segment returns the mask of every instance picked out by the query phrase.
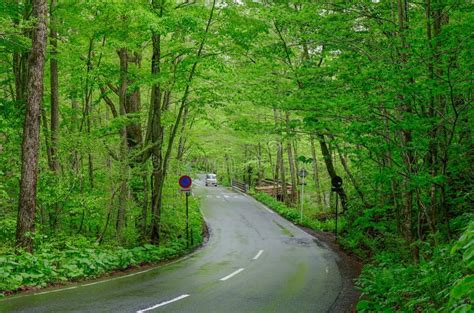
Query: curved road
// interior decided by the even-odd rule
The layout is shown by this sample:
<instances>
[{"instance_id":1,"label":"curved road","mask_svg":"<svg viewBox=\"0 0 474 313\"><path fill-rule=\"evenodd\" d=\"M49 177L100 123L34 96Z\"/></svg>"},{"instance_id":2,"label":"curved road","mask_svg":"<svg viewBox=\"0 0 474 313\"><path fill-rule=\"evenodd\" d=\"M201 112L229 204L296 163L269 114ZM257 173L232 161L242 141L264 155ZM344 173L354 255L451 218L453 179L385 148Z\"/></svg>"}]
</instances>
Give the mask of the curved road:
<instances>
[{"instance_id":1,"label":"curved road","mask_svg":"<svg viewBox=\"0 0 474 313\"><path fill-rule=\"evenodd\" d=\"M62 289L51 290L8 298L0 301L0 312L207 312L328 312L336 300L342 287L341 277L336 262L337 255L319 246L314 238L256 201L252 198L220 187L203 187L199 181L195 192L202 198L202 210L210 230L210 239L206 246L189 257L167 265L115 278L89 282Z\"/></svg>"}]
</instances>

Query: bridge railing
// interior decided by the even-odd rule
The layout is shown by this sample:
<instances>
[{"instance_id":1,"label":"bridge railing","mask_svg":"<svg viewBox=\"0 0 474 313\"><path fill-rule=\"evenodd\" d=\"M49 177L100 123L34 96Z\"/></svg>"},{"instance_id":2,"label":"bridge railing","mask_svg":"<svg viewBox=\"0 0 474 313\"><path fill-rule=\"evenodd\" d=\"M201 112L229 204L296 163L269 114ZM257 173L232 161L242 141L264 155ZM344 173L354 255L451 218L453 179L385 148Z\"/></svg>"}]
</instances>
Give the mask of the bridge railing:
<instances>
[{"instance_id":1,"label":"bridge railing","mask_svg":"<svg viewBox=\"0 0 474 313\"><path fill-rule=\"evenodd\" d=\"M250 187L246 184L235 179L231 179L231 184L232 188L241 192L246 193L248 192L249 188Z\"/></svg>"}]
</instances>

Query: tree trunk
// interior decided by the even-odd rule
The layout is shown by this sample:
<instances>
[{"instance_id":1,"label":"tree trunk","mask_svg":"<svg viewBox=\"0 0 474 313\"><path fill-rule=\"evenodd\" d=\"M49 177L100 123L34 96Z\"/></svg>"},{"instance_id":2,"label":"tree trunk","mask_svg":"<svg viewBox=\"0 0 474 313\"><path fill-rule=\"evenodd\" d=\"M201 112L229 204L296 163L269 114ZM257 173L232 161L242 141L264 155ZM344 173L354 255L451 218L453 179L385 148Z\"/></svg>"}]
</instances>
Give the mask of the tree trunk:
<instances>
[{"instance_id":1,"label":"tree trunk","mask_svg":"<svg viewBox=\"0 0 474 313\"><path fill-rule=\"evenodd\" d=\"M275 179L276 179L276 175L275 168L273 163L272 152L270 148L268 141L267 143L267 147L266 145L267 151L269 164L272 172L272 178Z\"/></svg>"},{"instance_id":2,"label":"tree trunk","mask_svg":"<svg viewBox=\"0 0 474 313\"><path fill-rule=\"evenodd\" d=\"M291 184L291 196L290 201L291 203L295 204L297 200L297 174L295 168L295 162L293 156L293 151L291 141L289 122L289 114L287 111L285 114L285 122L287 134L289 138L287 140L287 149L289 168L290 172Z\"/></svg>"},{"instance_id":3,"label":"tree trunk","mask_svg":"<svg viewBox=\"0 0 474 313\"><path fill-rule=\"evenodd\" d=\"M132 150L136 147L141 147L143 142L142 135L141 125L138 117L133 116L133 121L128 122L127 127L126 125L127 142L129 149ZM135 88L130 94L126 94L125 106L125 110L126 114L135 114L140 112L141 108L141 96L139 87L135 87ZM127 74L128 72L128 63L133 63L136 67L140 67L141 57L138 53L134 53L133 58L126 52L125 58L127 59ZM133 83L133 81L129 81L127 75L127 87ZM130 165L133 167L133 164Z\"/></svg>"},{"instance_id":4,"label":"tree trunk","mask_svg":"<svg viewBox=\"0 0 474 313\"><path fill-rule=\"evenodd\" d=\"M119 203L116 227L117 237L119 241L122 241L122 233L125 226L126 213L127 197L128 191L127 187L128 165L128 147L127 145L128 139L126 126L122 126L120 130L120 137L121 141L120 148L120 184ZM128 66L127 49L122 48L117 51L120 59L120 77L119 100L119 106L120 116L126 116L127 87L128 85L127 78Z\"/></svg>"},{"instance_id":5,"label":"tree trunk","mask_svg":"<svg viewBox=\"0 0 474 313\"><path fill-rule=\"evenodd\" d=\"M210 28L215 8L216 0L214 0L211 9L210 15L206 25L205 34L200 43L197 53L197 59L192 65L180 103L177 116L171 130L168 140L167 149L163 157L164 128L161 122L161 111L169 108L171 90L163 92L159 83L152 86L151 105L148 124L149 134L147 134L147 138L152 145L151 155L153 167L152 182L152 204L151 237L150 239L152 243L159 244L160 225L162 201L162 190L166 175L168 164L176 135L181 122L184 110L186 108L192 80L194 76L198 62L202 54L206 38ZM161 47L161 35L153 32L152 39L153 52L152 57L152 74L156 75L160 73ZM160 10L160 16L163 12L163 6L152 0L153 7Z\"/></svg>"},{"instance_id":6,"label":"tree trunk","mask_svg":"<svg viewBox=\"0 0 474 313\"><path fill-rule=\"evenodd\" d=\"M368 208L370 207L370 204L366 201L365 196L362 191L359 185L352 174L342 153L337 143L334 140L334 144L336 149L339 156L339 158L348 177L360 198L365 207Z\"/></svg>"},{"instance_id":7,"label":"tree trunk","mask_svg":"<svg viewBox=\"0 0 474 313\"><path fill-rule=\"evenodd\" d=\"M22 105L26 104L27 98L28 70L29 51L15 51L13 54L13 62L12 66L15 79L15 100ZM25 2L23 5L23 16L18 15L14 20L15 27L19 27L21 19L25 20L29 19L29 16L31 7L29 2ZM17 0L17 8L19 13L21 8ZM29 37L32 35L27 32L26 36Z\"/></svg>"},{"instance_id":8,"label":"tree trunk","mask_svg":"<svg viewBox=\"0 0 474 313\"><path fill-rule=\"evenodd\" d=\"M225 158L226 168L227 178L229 185L231 184L232 176L231 171L230 158L228 154L225 154Z\"/></svg>"},{"instance_id":9,"label":"tree trunk","mask_svg":"<svg viewBox=\"0 0 474 313\"><path fill-rule=\"evenodd\" d=\"M417 216L413 214L414 200L414 191L411 185L411 180L415 172L415 167L416 162L414 153L411 148L412 140L412 131L409 129L401 129L401 140L402 156L405 167L406 174L404 177L403 190L404 188L404 209L402 214L405 218L404 229L404 234L406 241L410 244L414 241L413 216ZM399 59L402 69L403 70L407 71L406 64L408 60L407 52L409 48L406 42L406 32L408 29L408 6L406 0L398 0L398 12L399 34L401 45L399 55ZM412 115L412 107L409 99L405 95L401 94L399 95L400 103L399 111L402 117ZM418 247L412 244L411 249L413 259L416 263L419 258L419 254ZM413 79L410 78L406 78L409 82Z\"/></svg>"},{"instance_id":10,"label":"tree trunk","mask_svg":"<svg viewBox=\"0 0 474 313\"><path fill-rule=\"evenodd\" d=\"M329 175L331 179L332 179L337 176L334 166L332 157L326 142L325 139L324 135L319 134L318 136L321 150L326 167ZM347 211L348 207L347 200L347 196L343 188L337 191L337 192L340 197L342 206L344 212Z\"/></svg>"},{"instance_id":11,"label":"tree trunk","mask_svg":"<svg viewBox=\"0 0 474 313\"><path fill-rule=\"evenodd\" d=\"M298 141L297 143L296 137L292 142L293 152L293 156L295 168L297 182L297 186L301 184L301 179L299 175L298 174L300 171L298 156L298 145L297 147Z\"/></svg>"},{"instance_id":12,"label":"tree trunk","mask_svg":"<svg viewBox=\"0 0 474 313\"><path fill-rule=\"evenodd\" d=\"M58 175L59 165L57 152L58 150L59 126L59 110L58 73L57 50L57 22L54 11L57 4L57 0L51 0L50 17L51 21L50 22L51 27L50 36L51 51L50 68L51 106L51 125L50 129L51 135L51 150L52 170Z\"/></svg>"},{"instance_id":13,"label":"tree trunk","mask_svg":"<svg viewBox=\"0 0 474 313\"><path fill-rule=\"evenodd\" d=\"M277 170L279 173L280 181L276 181L277 186L281 186L279 191L277 189L277 195L280 190L281 194L281 199L283 202L287 202L287 190L285 170L284 162L283 143L283 139L281 133L281 117L278 111L274 108L274 115L275 125L279 130L278 155L277 153Z\"/></svg>"},{"instance_id":14,"label":"tree trunk","mask_svg":"<svg viewBox=\"0 0 474 313\"><path fill-rule=\"evenodd\" d=\"M317 199L317 204L321 207L323 206L323 202L321 194L321 187L319 175L318 164L316 150L313 136L311 136L310 139L312 158L313 160L312 165L313 175L313 179L315 183Z\"/></svg>"},{"instance_id":15,"label":"tree trunk","mask_svg":"<svg viewBox=\"0 0 474 313\"><path fill-rule=\"evenodd\" d=\"M257 146L257 167L258 165L257 172L257 183L258 187L260 185L264 175L262 163L262 147L260 141Z\"/></svg>"},{"instance_id":16,"label":"tree trunk","mask_svg":"<svg viewBox=\"0 0 474 313\"><path fill-rule=\"evenodd\" d=\"M19 206L17 224L16 240L17 246L24 248L29 251L33 251L33 243L32 238L35 228L36 192L38 173L39 140L40 130L40 119L42 98L43 94L44 72L45 55L47 35L47 4L45 0L33 0L33 17L36 19L32 37L32 47L28 61L28 87L27 105L24 125L22 149L22 161L20 187Z\"/></svg>"},{"instance_id":17,"label":"tree trunk","mask_svg":"<svg viewBox=\"0 0 474 313\"><path fill-rule=\"evenodd\" d=\"M185 151L185 147L187 139L186 129L189 112L189 107L186 107L183 114L183 119L181 127L180 136L178 143L177 156L178 157L176 157L178 161L182 161Z\"/></svg>"}]
</instances>

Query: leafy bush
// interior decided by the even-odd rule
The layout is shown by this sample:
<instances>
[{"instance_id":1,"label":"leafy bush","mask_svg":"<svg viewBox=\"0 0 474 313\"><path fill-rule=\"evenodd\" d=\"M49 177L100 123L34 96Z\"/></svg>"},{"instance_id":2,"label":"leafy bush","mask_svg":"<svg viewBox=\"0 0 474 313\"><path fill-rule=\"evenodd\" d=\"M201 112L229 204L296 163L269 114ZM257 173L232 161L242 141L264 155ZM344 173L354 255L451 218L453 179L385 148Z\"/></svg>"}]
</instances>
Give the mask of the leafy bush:
<instances>
[{"instance_id":1,"label":"leafy bush","mask_svg":"<svg viewBox=\"0 0 474 313\"><path fill-rule=\"evenodd\" d=\"M460 260L459 254L450 254L450 245L442 245L434 248L426 247L422 254L431 254L428 259L422 258L418 264L411 263L401 264L395 253L380 253L375 256L373 263L364 266L362 273L357 282L362 291L362 300L358 302L357 309L361 312L382 312L399 311L403 312L450 311L454 309L448 303L452 286L463 274L464 269Z\"/></svg>"},{"instance_id":2,"label":"leafy bush","mask_svg":"<svg viewBox=\"0 0 474 313\"><path fill-rule=\"evenodd\" d=\"M433 248L428 244L419 244L421 260L416 264L410 262L402 263L400 254L388 249L384 252L378 252L374 257L372 263L365 265L361 275L357 281L358 286L362 292L362 300L356 305L359 312L385 312L390 311L415 312L435 311L448 312L472 312L474 299L474 220L469 225L457 243L439 245Z\"/></svg>"},{"instance_id":3,"label":"leafy bush","mask_svg":"<svg viewBox=\"0 0 474 313\"><path fill-rule=\"evenodd\" d=\"M186 250L186 243L182 240L172 241L163 246L156 246L148 244L128 249L120 247L104 246L89 242L84 237L80 237L75 240L71 238L64 243L56 244L44 244L33 254L24 251L16 254L11 251L0 256L0 293L17 290L24 287L43 287L49 284L67 281L75 281L80 279L97 277L107 272L125 269L147 263L153 263L172 258L182 255Z\"/></svg>"},{"instance_id":4,"label":"leafy bush","mask_svg":"<svg viewBox=\"0 0 474 313\"><path fill-rule=\"evenodd\" d=\"M450 307L455 307L454 312L472 312L474 300L474 220L472 220L459 240L453 247L450 254L456 254L460 251L463 251L463 260L466 270L466 275L458 279L451 290L449 303Z\"/></svg>"},{"instance_id":5,"label":"leafy bush","mask_svg":"<svg viewBox=\"0 0 474 313\"><path fill-rule=\"evenodd\" d=\"M282 216L296 224L310 228L315 230L334 231L335 227L335 219L330 219L323 221L311 218L307 216L303 216L303 221L300 220L300 213L299 209L288 206L269 195L265 193L255 193L253 195L256 199L274 210ZM346 222L344 217L340 217L338 221L338 231L341 232L345 227Z\"/></svg>"}]
</instances>

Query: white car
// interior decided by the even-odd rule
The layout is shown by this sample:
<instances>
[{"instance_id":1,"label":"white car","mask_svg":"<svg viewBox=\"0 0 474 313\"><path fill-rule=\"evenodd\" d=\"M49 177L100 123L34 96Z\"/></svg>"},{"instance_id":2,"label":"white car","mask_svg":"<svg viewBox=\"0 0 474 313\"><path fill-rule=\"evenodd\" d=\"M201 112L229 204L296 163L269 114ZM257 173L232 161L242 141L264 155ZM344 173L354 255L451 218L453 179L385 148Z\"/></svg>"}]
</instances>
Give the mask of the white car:
<instances>
[{"instance_id":1,"label":"white car","mask_svg":"<svg viewBox=\"0 0 474 313\"><path fill-rule=\"evenodd\" d=\"M217 188L217 181L216 174L207 174L206 176L205 185L208 186L216 186Z\"/></svg>"}]
</instances>

